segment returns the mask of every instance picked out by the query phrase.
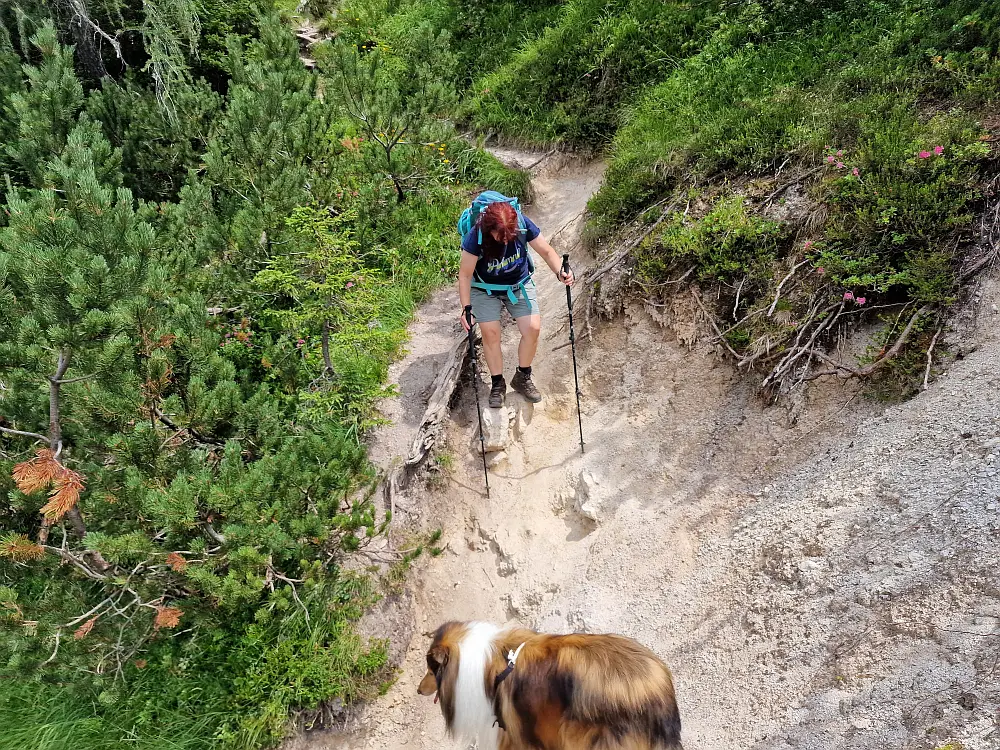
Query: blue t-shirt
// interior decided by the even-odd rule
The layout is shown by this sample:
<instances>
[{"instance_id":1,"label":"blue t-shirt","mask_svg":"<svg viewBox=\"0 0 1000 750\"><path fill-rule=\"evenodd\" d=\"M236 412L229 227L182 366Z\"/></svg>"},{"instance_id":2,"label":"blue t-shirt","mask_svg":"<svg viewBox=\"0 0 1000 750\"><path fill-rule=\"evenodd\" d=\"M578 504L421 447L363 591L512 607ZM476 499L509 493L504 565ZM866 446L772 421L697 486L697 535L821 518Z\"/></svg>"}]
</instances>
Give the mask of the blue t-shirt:
<instances>
[{"instance_id":1,"label":"blue t-shirt","mask_svg":"<svg viewBox=\"0 0 1000 750\"><path fill-rule=\"evenodd\" d=\"M527 217L523 215L526 231L522 238L521 234L508 244L500 257L489 261L483 257L483 250L479 243L479 227L473 227L462 239L462 250L478 257L475 274L476 278L486 283L504 285L512 285L522 281L529 276L530 271L527 242L532 241L540 235L540 229Z\"/></svg>"}]
</instances>

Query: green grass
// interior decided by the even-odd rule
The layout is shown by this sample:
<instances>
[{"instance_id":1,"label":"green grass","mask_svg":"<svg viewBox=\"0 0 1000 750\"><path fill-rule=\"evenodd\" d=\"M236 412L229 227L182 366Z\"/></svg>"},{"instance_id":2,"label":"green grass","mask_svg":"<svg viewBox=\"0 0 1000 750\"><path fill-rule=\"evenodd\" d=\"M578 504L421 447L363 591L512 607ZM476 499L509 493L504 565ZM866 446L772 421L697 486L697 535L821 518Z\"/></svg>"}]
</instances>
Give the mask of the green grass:
<instances>
[{"instance_id":1,"label":"green grass","mask_svg":"<svg viewBox=\"0 0 1000 750\"><path fill-rule=\"evenodd\" d=\"M14 683L6 679L0 691L0 715L4 718L0 730L0 750L116 750L125 744L138 750L199 750L212 744L214 732L224 717L211 711L157 710L155 724L144 721L134 712L118 709L111 711L101 703L99 695L82 692L71 687L28 682Z\"/></svg>"},{"instance_id":2,"label":"green grass","mask_svg":"<svg viewBox=\"0 0 1000 750\"><path fill-rule=\"evenodd\" d=\"M647 84L660 80L678 65L689 49L696 48L716 23L715 2L689 4L648 0L571 0L562 7L557 19L538 36L523 43L509 62L480 76L466 100L461 114L478 129L500 131L521 139L541 142L564 141L604 144L611 140L620 122L623 106Z\"/></svg>"},{"instance_id":3,"label":"green grass","mask_svg":"<svg viewBox=\"0 0 1000 750\"><path fill-rule=\"evenodd\" d=\"M866 173L883 166L892 169L927 146L968 139L932 113L986 107L995 99L990 87L1000 73L996 60L996 21L963 17L963 3L952 3L944 10L929 2L853 3L853 10L830 14L794 35L780 34L780 18L765 19L769 33L756 41L746 25L720 30L704 48L662 82L644 92L629 113L625 125L615 136L607 183L591 205L602 224L609 229L680 182L727 172L768 173L790 158L819 163L825 144L852 150L853 164Z\"/></svg>"},{"instance_id":4,"label":"green grass","mask_svg":"<svg viewBox=\"0 0 1000 750\"><path fill-rule=\"evenodd\" d=\"M159 638L125 664L120 679L99 680L92 677L55 682L42 678L45 672L0 680L0 750L58 750L63 747L99 750L128 746L174 750L199 750L213 746L246 750L272 746L285 735L290 713L308 712L335 696L347 703L376 696L388 678L384 643L366 643L354 632L353 623L377 597L370 579L347 574L334 581L316 576L299 585L298 600L281 588L251 612L214 613L206 610L189 638Z\"/></svg>"}]
</instances>

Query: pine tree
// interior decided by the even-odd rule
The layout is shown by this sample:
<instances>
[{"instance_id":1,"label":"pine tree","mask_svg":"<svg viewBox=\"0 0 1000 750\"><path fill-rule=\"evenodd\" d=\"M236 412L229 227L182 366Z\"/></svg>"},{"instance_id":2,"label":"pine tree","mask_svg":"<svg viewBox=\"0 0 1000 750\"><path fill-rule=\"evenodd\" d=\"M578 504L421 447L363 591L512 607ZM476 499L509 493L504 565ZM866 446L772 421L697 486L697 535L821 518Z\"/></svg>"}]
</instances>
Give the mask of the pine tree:
<instances>
[{"instance_id":1,"label":"pine tree","mask_svg":"<svg viewBox=\"0 0 1000 750\"><path fill-rule=\"evenodd\" d=\"M295 38L275 17L261 25L261 40L244 52L233 46L230 53L232 80L225 114L205 156L209 178L223 189L217 212L228 222L235 253L229 260L243 267L269 255L274 233L280 230L293 207L309 202L307 184L312 170L321 166L330 149L328 136L329 114L317 98L317 77L301 67Z\"/></svg>"},{"instance_id":2,"label":"pine tree","mask_svg":"<svg viewBox=\"0 0 1000 750\"><path fill-rule=\"evenodd\" d=\"M46 22L30 40L41 56L41 63L37 66L25 65L24 70L28 83L27 91L13 93L9 98L7 115L14 124L15 130L13 139L5 145L6 152L17 166L22 182L40 188L45 184L44 168L47 162L60 154L83 106L84 90L73 69L73 49L59 44L54 26Z\"/></svg>"},{"instance_id":3,"label":"pine tree","mask_svg":"<svg viewBox=\"0 0 1000 750\"><path fill-rule=\"evenodd\" d=\"M90 439L69 429L76 408L72 392L91 382L117 392L129 381L129 353L135 312L150 306L144 292L148 279L148 264L157 239L153 227L140 217L130 191L101 183L97 175L107 163L111 149L85 122L71 132L61 159L48 162L45 169L59 189L12 191L7 195L8 226L0 232L0 291L4 302L0 316L0 369L10 385L0 405L5 423L0 433L38 441L62 467L82 459L75 454L77 445ZM87 530L75 501L60 514L44 513L39 541L45 543L51 523L67 514L82 542Z\"/></svg>"},{"instance_id":4,"label":"pine tree","mask_svg":"<svg viewBox=\"0 0 1000 750\"><path fill-rule=\"evenodd\" d=\"M453 85L455 58L447 49L448 33L435 34L429 24L423 24L414 29L410 43L416 52L404 61L387 59L383 49L376 45L364 45L361 51L342 41L337 42L328 61L324 64L337 88L339 104L348 115L356 121L366 139L362 151L371 172L382 172L392 184L398 202L402 203L411 184L423 178L415 166L416 154L413 144L421 141L421 136L431 128L438 113L456 97Z\"/></svg>"},{"instance_id":5,"label":"pine tree","mask_svg":"<svg viewBox=\"0 0 1000 750\"><path fill-rule=\"evenodd\" d=\"M123 171L125 182L135 196L144 200L170 201L176 198L190 171L198 168L209 139L211 127L221 108L221 99L203 81L175 86L172 91L173 117L157 105L155 94L129 80L122 85L107 80L100 89L91 93L86 102L86 112L101 124L103 132L110 142L122 149Z\"/></svg>"},{"instance_id":6,"label":"pine tree","mask_svg":"<svg viewBox=\"0 0 1000 750\"><path fill-rule=\"evenodd\" d=\"M244 743L279 739L290 708L367 695L383 680L384 653L355 637L350 624L372 600L371 588L340 565L385 529L389 519L376 513L374 475L358 433L368 425L411 301L411 288L389 289L389 273L407 274L409 258L390 245L443 212L428 199L397 207L383 173L369 174L367 155L345 154L330 131L339 106L320 97L322 79L302 67L294 38L275 17L262 20L257 42L231 44L222 96L189 79L193 52L191 0L18 1L0 8L0 170L7 173L4 210L0 217L0 497L0 712L13 684L36 697L43 682L67 684L82 701L86 718L113 717L106 746L158 732L165 710L202 719L208 735ZM182 67L125 70L104 33L123 44L157 28L169 37L155 54ZM246 19L257 0L219 0L204 4L205 11L228 15L211 28L259 30ZM367 214L361 205L372 185L379 205ZM385 247L358 239L376 228ZM322 343L298 346L301 336ZM407 97L414 82L397 87Z\"/></svg>"}]
</instances>

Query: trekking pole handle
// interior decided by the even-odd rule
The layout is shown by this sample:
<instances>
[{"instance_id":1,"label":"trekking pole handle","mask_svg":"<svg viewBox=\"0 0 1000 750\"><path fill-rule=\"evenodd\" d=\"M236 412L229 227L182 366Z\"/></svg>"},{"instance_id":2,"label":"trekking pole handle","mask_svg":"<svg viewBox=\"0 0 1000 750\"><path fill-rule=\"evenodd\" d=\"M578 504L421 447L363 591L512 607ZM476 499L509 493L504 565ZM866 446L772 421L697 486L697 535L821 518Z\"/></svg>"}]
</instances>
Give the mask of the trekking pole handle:
<instances>
[{"instance_id":1,"label":"trekking pole handle","mask_svg":"<svg viewBox=\"0 0 1000 750\"><path fill-rule=\"evenodd\" d=\"M472 304L464 306L464 311L466 318L468 324L471 330L472 322Z\"/></svg>"},{"instance_id":2,"label":"trekking pole handle","mask_svg":"<svg viewBox=\"0 0 1000 750\"><path fill-rule=\"evenodd\" d=\"M563 262L561 270L564 275L568 275L571 271L569 264L569 253L563 253Z\"/></svg>"}]
</instances>

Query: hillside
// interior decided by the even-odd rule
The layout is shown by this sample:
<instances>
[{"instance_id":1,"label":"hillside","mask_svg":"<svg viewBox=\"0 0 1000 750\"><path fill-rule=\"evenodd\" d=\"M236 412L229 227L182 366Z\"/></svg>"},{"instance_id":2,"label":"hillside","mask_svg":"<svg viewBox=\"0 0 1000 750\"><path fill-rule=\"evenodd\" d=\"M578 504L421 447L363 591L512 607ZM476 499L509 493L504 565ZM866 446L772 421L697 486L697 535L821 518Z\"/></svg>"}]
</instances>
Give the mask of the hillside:
<instances>
[{"instance_id":1,"label":"hillside","mask_svg":"<svg viewBox=\"0 0 1000 750\"><path fill-rule=\"evenodd\" d=\"M969 1L692 3L574 0L566 3L495 3L477 4L411 2L352 6L353 20L334 10L327 21L342 34L405 48L404 31L418 22L448 34L464 96L454 111L466 126L516 142L549 142L602 149L610 155L607 179L591 201L587 235L630 273L627 293L666 303L680 280L706 288L729 354L741 368L762 370L772 391L786 393L831 367L845 377L874 375L889 392L910 393L934 334L973 276L994 258L996 226L994 134L999 33L996 9ZM858 360L844 360L827 350L846 325L882 321L880 340Z\"/></svg>"},{"instance_id":2,"label":"hillside","mask_svg":"<svg viewBox=\"0 0 1000 750\"><path fill-rule=\"evenodd\" d=\"M440 717L405 694L423 644L366 638L411 591L420 617L489 616L547 627L628 631L670 658L685 692L692 747L838 746L990 747L995 626L992 460L993 269L1000 232L996 158L1000 9L967 0L680 2L653 0L393 0L211 0L15 0L0 10L0 493L0 748L271 747L303 725L342 723L346 704L370 705L371 733L349 741L376 747L437 739ZM500 463L496 507L479 498L470 390L458 393L434 453L404 495L384 501L382 480L405 455L443 358L455 343L456 216L482 187L522 196L584 273L576 292L589 453L574 458L560 289L543 287L546 335L537 369L551 402L515 419L517 439ZM500 146L541 149L508 166L482 146L509 158ZM720 726L719 712L744 719L745 728Z\"/></svg>"}]
</instances>

